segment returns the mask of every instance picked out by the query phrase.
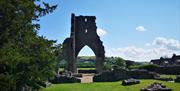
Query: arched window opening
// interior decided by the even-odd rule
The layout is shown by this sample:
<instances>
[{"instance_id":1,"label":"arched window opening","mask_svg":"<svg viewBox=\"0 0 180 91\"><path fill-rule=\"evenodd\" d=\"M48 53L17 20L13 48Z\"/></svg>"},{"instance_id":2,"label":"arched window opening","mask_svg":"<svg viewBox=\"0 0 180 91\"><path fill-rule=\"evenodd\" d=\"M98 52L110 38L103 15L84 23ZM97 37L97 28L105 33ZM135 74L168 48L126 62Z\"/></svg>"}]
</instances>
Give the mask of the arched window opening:
<instances>
[{"instance_id":1,"label":"arched window opening","mask_svg":"<svg viewBox=\"0 0 180 91\"><path fill-rule=\"evenodd\" d=\"M84 46L80 51L78 55L76 60L77 62L78 73L81 73L83 70L83 73L88 73L87 69L88 70L92 70L90 71L95 70L96 57L92 49L87 46Z\"/></svg>"}]
</instances>

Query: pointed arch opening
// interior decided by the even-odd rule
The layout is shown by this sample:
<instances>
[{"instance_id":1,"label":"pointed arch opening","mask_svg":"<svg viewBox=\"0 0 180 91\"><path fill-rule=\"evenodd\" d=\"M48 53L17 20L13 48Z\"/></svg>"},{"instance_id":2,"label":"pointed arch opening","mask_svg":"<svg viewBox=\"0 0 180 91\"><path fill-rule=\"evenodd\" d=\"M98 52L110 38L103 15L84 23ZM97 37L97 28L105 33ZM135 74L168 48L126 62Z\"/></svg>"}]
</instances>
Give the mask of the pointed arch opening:
<instances>
[{"instance_id":1,"label":"pointed arch opening","mask_svg":"<svg viewBox=\"0 0 180 91\"><path fill-rule=\"evenodd\" d=\"M95 68L96 60L96 56L94 52L89 46L85 45L79 52L76 59L78 73L95 73L96 67Z\"/></svg>"},{"instance_id":2,"label":"pointed arch opening","mask_svg":"<svg viewBox=\"0 0 180 91\"><path fill-rule=\"evenodd\" d=\"M89 46L85 45L80 51L78 54L78 56L95 56L95 54L91 48Z\"/></svg>"}]
</instances>

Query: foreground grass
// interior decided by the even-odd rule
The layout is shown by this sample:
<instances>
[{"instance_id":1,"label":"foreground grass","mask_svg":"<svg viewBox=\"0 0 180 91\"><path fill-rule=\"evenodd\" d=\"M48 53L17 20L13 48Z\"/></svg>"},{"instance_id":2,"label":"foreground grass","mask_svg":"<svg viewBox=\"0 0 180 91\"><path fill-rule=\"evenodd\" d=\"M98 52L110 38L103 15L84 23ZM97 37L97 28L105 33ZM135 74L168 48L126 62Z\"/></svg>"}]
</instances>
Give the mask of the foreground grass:
<instances>
[{"instance_id":1,"label":"foreground grass","mask_svg":"<svg viewBox=\"0 0 180 91\"><path fill-rule=\"evenodd\" d=\"M140 84L133 85L129 86L123 86L121 85L121 81L115 82L100 82L88 83L80 84L82 83L66 84L56 84L49 86L51 87L41 89L40 91L140 91L140 89L148 86L152 83L156 82L160 82L164 84L169 88L172 88L173 90L174 91L180 91L180 83L172 83L163 81L151 80L140 80Z\"/></svg>"}]
</instances>

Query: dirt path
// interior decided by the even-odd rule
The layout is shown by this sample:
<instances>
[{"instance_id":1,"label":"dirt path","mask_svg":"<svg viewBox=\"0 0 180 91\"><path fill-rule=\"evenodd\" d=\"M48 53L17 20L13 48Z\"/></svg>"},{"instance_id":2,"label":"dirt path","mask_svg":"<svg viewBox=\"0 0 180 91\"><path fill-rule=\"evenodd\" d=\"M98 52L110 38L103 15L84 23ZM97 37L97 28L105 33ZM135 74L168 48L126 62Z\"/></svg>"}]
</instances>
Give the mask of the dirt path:
<instances>
[{"instance_id":1,"label":"dirt path","mask_svg":"<svg viewBox=\"0 0 180 91\"><path fill-rule=\"evenodd\" d=\"M82 78L79 79L81 79L81 83L89 83L93 82L93 78L94 74L82 74Z\"/></svg>"}]
</instances>

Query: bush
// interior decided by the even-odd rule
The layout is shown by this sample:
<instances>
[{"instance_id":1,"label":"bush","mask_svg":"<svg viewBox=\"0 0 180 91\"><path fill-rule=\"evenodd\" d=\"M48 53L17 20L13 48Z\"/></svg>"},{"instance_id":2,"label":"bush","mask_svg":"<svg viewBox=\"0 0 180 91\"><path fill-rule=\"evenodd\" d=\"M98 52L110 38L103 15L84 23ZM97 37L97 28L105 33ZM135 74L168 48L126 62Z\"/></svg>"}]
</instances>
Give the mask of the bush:
<instances>
[{"instance_id":1,"label":"bush","mask_svg":"<svg viewBox=\"0 0 180 91\"><path fill-rule=\"evenodd\" d=\"M125 68L126 66L125 60L119 57L116 59L115 65L116 65L120 68Z\"/></svg>"},{"instance_id":2,"label":"bush","mask_svg":"<svg viewBox=\"0 0 180 91\"><path fill-rule=\"evenodd\" d=\"M112 68L112 65L108 64L104 64L104 70L109 70L109 72Z\"/></svg>"},{"instance_id":3,"label":"bush","mask_svg":"<svg viewBox=\"0 0 180 91\"><path fill-rule=\"evenodd\" d=\"M175 80L175 82L179 82L180 84L180 76L177 76Z\"/></svg>"},{"instance_id":4,"label":"bush","mask_svg":"<svg viewBox=\"0 0 180 91\"><path fill-rule=\"evenodd\" d=\"M155 68L159 66L158 65L152 64L143 64L145 65L133 66L128 67L131 69L144 69L150 71L151 71Z\"/></svg>"}]
</instances>

